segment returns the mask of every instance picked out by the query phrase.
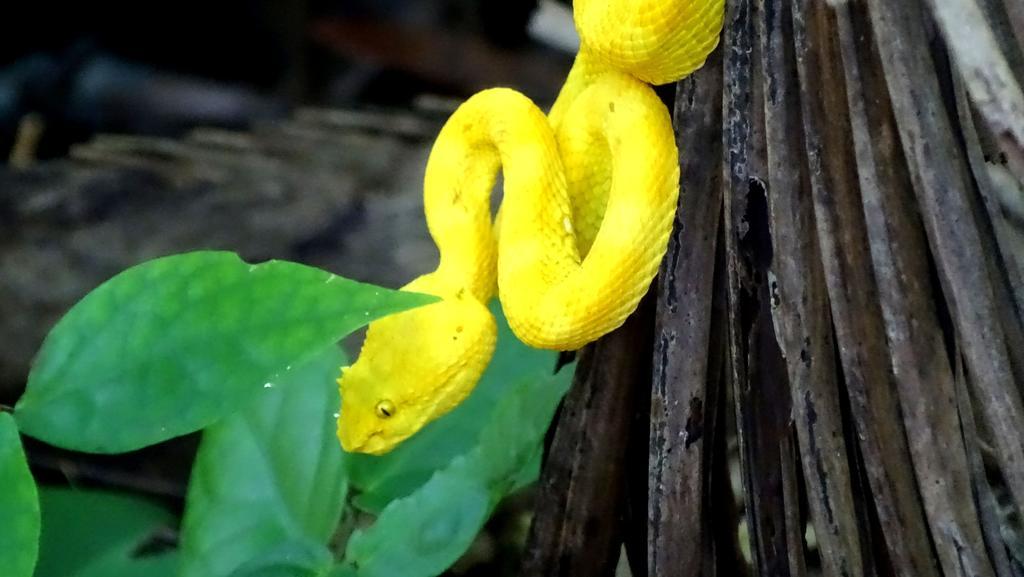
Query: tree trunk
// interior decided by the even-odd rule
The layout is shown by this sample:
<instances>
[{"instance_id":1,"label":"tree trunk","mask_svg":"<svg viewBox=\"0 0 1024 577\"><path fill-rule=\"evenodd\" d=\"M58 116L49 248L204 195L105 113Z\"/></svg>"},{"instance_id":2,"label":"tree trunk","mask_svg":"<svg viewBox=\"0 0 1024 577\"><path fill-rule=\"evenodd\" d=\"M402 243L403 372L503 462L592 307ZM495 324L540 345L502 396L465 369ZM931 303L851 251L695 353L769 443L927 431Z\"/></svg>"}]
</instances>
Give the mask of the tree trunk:
<instances>
[{"instance_id":1,"label":"tree trunk","mask_svg":"<svg viewBox=\"0 0 1024 577\"><path fill-rule=\"evenodd\" d=\"M611 575L624 540L634 573L656 577L705 575L960 576L1005 577L1024 574L1024 544L1020 524L1024 492L1024 129L1022 11L1017 0L729 0L721 45L702 70L677 84L675 113L682 165L679 214L653 301L657 309L590 347L555 432L530 545L526 575ZM650 395L648 455L629 456L645 446L626 440L630 415ZM607 464L647 462L647 494L624 490L635 471L607 468ZM650 354L650 377L641 383L631 357ZM646 527L622 517L625 511L647 511ZM615 435L607 413L584 408L615 405ZM729 493L731 472L741 479L736 496ZM598 441L593 454L580 449L583 439ZM646 538L646 549L628 544L638 534Z\"/></svg>"}]
</instances>

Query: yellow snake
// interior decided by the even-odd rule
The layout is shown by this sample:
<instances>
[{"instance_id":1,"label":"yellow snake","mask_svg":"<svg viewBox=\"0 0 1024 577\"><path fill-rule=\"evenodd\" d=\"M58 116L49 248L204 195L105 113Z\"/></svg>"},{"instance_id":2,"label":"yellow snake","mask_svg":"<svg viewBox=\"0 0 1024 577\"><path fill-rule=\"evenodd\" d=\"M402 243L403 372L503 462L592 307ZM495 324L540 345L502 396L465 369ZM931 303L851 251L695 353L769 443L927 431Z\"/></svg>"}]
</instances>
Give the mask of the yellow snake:
<instances>
[{"instance_id":1,"label":"yellow snake","mask_svg":"<svg viewBox=\"0 0 1024 577\"><path fill-rule=\"evenodd\" d=\"M425 214L428 228L441 253L438 269L412 281L402 289L441 296L441 302L372 322L357 362L342 369L338 435L345 450L383 454L466 399L495 351L496 323L486 305L497 289L505 315L515 335L529 346L573 351L620 326L646 292L665 253L679 193L678 155L669 113L649 85L676 81L700 67L718 42L725 0L574 0L574 16L582 47L549 116L519 92L500 88L478 92L456 110L441 130L427 162L424 189ZM490 199L499 169L503 175L503 199L498 218L492 219Z\"/></svg>"}]
</instances>

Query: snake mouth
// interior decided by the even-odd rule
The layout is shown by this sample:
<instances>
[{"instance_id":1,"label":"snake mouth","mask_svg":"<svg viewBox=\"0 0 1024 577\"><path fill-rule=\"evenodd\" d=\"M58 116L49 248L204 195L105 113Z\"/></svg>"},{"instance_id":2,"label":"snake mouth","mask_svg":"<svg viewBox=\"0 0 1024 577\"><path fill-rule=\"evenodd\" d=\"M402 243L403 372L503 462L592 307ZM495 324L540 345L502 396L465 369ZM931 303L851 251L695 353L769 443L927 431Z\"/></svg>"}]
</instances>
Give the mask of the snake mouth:
<instances>
[{"instance_id":1,"label":"snake mouth","mask_svg":"<svg viewBox=\"0 0 1024 577\"><path fill-rule=\"evenodd\" d=\"M378 456L385 454L393 450L399 444L412 435L394 436L385 436L384 431L379 430L371 433L360 443L356 444L349 452L363 453Z\"/></svg>"},{"instance_id":2,"label":"snake mouth","mask_svg":"<svg viewBox=\"0 0 1024 577\"><path fill-rule=\"evenodd\" d=\"M363 441L352 448L351 452L364 453L378 456L387 452L391 445L385 442L381 431L377 431L372 433Z\"/></svg>"},{"instance_id":3,"label":"snake mouth","mask_svg":"<svg viewBox=\"0 0 1024 577\"><path fill-rule=\"evenodd\" d=\"M348 453L361 453L379 455L387 452L394 443L388 443L385 439L383 430L379 428L367 428L347 426L339 427L338 435L343 450Z\"/></svg>"}]
</instances>

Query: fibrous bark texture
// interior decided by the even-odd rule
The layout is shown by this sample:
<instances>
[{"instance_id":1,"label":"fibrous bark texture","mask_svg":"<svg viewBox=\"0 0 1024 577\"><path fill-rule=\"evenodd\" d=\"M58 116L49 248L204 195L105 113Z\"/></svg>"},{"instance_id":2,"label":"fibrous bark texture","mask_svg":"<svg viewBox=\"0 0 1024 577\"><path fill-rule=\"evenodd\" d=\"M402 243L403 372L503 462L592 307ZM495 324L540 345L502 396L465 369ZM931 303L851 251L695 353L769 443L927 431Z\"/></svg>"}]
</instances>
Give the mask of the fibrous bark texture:
<instances>
[{"instance_id":1,"label":"fibrous bark texture","mask_svg":"<svg viewBox=\"0 0 1024 577\"><path fill-rule=\"evenodd\" d=\"M601 527L614 525L623 542L641 534L647 548L627 545L634 576L762 575L1010 577L1024 574L1024 546L1019 525L1024 493L1024 103L1021 88L1024 8L1015 0L728 0L722 42L705 67L676 86L675 120L679 135L682 191L676 226L656 289L654 318L629 325L630 336L612 335L591 347L577 393L566 398L566 414L579 416L578 404L618 403L622 432L638 417L650 424L646 444L622 440L583 460L577 444L555 443L547 457L541 502L591 493L625 502L603 511L647 511L646 519L616 515L565 517L563 509L540 507L535 526L549 528L551 515L563 515L556 535L535 531L529 546L557 563L530 565L530 575L582 575L564 569L604 554L585 574L612 575L617 541L598 554L586 538L565 539L566 535L612 535ZM556 438L581 438L610 424L578 417L558 422ZM586 482L626 488L637 475L637 462L646 462L647 491L596 492ZM649 381L637 382L640 371L618 347L652 362ZM592 474L607 462L630 463L621 470ZM571 507L586 512L592 503L573 499ZM644 460L615 453L645 451Z\"/></svg>"}]
</instances>

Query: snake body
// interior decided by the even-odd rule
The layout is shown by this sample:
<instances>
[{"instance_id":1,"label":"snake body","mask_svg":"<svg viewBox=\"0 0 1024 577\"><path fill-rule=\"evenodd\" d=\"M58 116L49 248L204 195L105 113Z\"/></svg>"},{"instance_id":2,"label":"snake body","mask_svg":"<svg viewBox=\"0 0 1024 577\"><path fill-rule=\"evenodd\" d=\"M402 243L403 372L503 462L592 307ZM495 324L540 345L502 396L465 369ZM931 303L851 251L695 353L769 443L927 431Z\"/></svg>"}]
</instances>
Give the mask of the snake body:
<instances>
[{"instance_id":1,"label":"snake body","mask_svg":"<svg viewBox=\"0 0 1024 577\"><path fill-rule=\"evenodd\" d=\"M502 87L479 92L459 107L441 130L428 159L424 184L425 217L441 257L437 269L412 281L402 289L440 296L440 302L372 322L357 363L342 369L338 435L345 450L375 454L386 453L428 423L456 407L472 390L494 352L497 326L485 303L497 292L511 329L524 343L539 348L574 350L619 327L637 306L654 277L665 253L679 193L678 153L668 111L648 84L672 82L699 68L716 45L723 20L723 0L575 0L574 16L582 47L548 116L522 94ZM499 171L503 172L503 199L497 219L491 218L490 199Z\"/></svg>"}]
</instances>

